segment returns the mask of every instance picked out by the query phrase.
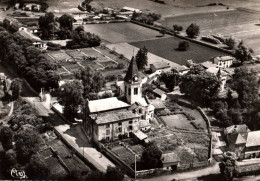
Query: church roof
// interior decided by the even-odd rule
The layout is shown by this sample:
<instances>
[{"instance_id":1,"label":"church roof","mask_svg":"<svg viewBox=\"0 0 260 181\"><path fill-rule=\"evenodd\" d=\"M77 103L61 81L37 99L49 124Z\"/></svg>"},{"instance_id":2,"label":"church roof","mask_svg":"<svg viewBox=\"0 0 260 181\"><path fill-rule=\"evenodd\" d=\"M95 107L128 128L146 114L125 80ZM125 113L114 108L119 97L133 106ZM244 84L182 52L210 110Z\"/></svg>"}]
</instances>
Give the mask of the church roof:
<instances>
[{"instance_id":1,"label":"church roof","mask_svg":"<svg viewBox=\"0 0 260 181\"><path fill-rule=\"evenodd\" d=\"M132 83L134 75L135 76L137 76L139 78L138 70L135 58L133 56L132 59L128 68L126 75L124 79L124 81L128 83Z\"/></svg>"},{"instance_id":2,"label":"church roof","mask_svg":"<svg viewBox=\"0 0 260 181\"><path fill-rule=\"evenodd\" d=\"M93 113L107 111L116 109L129 107L130 105L124 102L119 100L115 97L111 97L111 98L102 99L89 101L88 105L90 113Z\"/></svg>"}]
</instances>

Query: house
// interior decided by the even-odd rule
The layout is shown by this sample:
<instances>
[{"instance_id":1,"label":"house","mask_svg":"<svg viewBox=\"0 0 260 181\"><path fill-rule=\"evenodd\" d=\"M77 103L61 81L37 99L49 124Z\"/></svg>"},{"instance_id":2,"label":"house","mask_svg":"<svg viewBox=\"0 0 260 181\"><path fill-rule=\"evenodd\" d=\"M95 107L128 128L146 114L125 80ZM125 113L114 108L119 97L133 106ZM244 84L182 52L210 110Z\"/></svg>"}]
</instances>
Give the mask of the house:
<instances>
[{"instance_id":1,"label":"house","mask_svg":"<svg viewBox=\"0 0 260 181\"><path fill-rule=\"evenodd\" d=\"M41 39L30 32L26 30L22 30L17 32L22 36L27 39L29 39L33 41L33 45L38 48L41 49L46 50L47 48L47 44L41 40Z\"/></svg>"},{"instance_id":2,"label":"house","mask_svg":"<svg viewBox=\"0 0 260 181\"><path fill-rule=\"evenodd\" d=\"M245 147L246 147L245 149L245 153L243 154L245 154L244 158L260 158L260 131L250 131L252 132L248 132L247 141Z\"/></svg>"},{"instance_id":3,"label":"house","mask_svg":"<svg viewBox=\"0 0 260 181\"><path fill-rule=\"evenodd\" d=\"M163 166L164 169L171 170L177 170L177 168L180 164L180 160L181 161L179 157L173 152L169 153L162 154L161 158Z\"/></svg>"},{"instance_id":4,"label":"house","mask_svg":"<svg viewBox=\"0 0 260 181\"><path fill-rule=\"evenodd\" d=\"M114 140L118 139L122 136L130 136L130 133L143 129L149 129L149 121L153 119L154 113L154 108L144 97L143 99L141 90L142 86L142 81L139 75L136 63L136 59L132 58L127 72L124 79L124 83L123 87L124 91L124 100L119 100L118 98L114 97L104 99L94 100L87 101L86 107L84 112L83 127L87 135L90 139L96 143L104 139L109 140Z\"/></svg>"},{"instance_id":5,"label":"house","mask_svg":"<svg viewBox=\"0 0 260 181\"><path fill-rule=\"evenodd\" d=\"M161 111L165 109L166 107L161 99L152 99L148 101L150 102L150 104L154 106L154 111L156 112L157 111Z\"/></svg>"},{"instance_id":6,"label":"house","mask_svg":"<svg viewBox=\"0 0 260 181\"><path fill-rule=\"evenodd\" d=\"M83 18L80 16L74 16L73 19L74 17L74 21L73 25L82 25L83 23Z\"/></svg>"},{"instance_id":7,"label":"house","mask_svg":"<svg viewBox=\"0 0 260 181\"><path fill-rule=\"evenodd\" d=\"M226 128L224 131L225 138L228 146L228 150L234 152L235 152L239 159L243 159L260 158L260 131L250 131L247 126L244 124L242 125L234 125Z\"/></svg>"},{"instance_id":8,"label":"house","mask_svg":"<svg viewBox=\"0 0 260 181\"><path fill-rule=\"evenodd\" d=\"M158 96L162 101L166 100L167 96L167 94L162 90L158 88L157 87L154 91L153 89L153 92L157 98Z\"/></svg>"},{"instance_id":9,"label":"house","mask_svg":"<svg viewBox=\"0 0 260 181\"><path fill-rule=\"evenodd\" d=\"M220 81L221 79L220 92L225 91L225 88L226 82L229 76L228 72L227 72L223 70L221 70L221 68L212 67L207 69L206 68L206 72L212 73L212 74L216 75L219 79Z\"/></svg>"},{"instance_id":10,"label":"house","mask_svg":"<svg viewBox=\"0 0 260 181\"><path fill-rule=\"evenodd\" d=\"M162 72L164 70L168 70L170 67L171 66L167 63L163 61L161 62L156 62L152 64L150 64L150 68L152 72L153 73L157 71Z\"/></svg>"},{"instance_id":11,"label":"house","mask_svg":"<svg viewBox=\"0 0 260 181\"><path fill-rule=\"evenodd\" d=\"M218 66L216 67L218 68L226 68L230 67L235 59L234 57L230 56L218 56L220 57L216 57L212 59L212 63Z\"/></svg>"},{"instance_id":12,"label":"house","mask_svg":"<svg viewBox=\"0 0 260 181\"><path fill-rule=\"evenodd\" d=\"M138 13L142 13L142 11L138 9L125 6L126 7L124 7L119 11L122 12L133 12L131 13L135 12Z\"/></svg>"}]
</instances>

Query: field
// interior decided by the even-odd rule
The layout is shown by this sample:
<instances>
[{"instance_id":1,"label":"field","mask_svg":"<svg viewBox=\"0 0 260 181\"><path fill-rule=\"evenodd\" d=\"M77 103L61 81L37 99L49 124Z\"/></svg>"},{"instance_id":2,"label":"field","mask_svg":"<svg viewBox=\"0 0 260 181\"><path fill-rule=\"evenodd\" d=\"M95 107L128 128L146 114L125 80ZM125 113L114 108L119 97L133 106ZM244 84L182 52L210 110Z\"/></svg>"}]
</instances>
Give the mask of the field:
<instances>
[{"instance_id":1,"label":"field","mask_svg":"<svg viewBox=\"0 0 260 181\"><path fill-rule=\"evenodd\" d=\"M130 44L137 47L142 48L144 45L148 50L148 51L156 55L164 58L181 65L186 65L187 60L193 59L192 60L197 63L201 63L207 61L211 58L214 57L227 55L226 53L210 48L194 43L190 42L190 47L188 51L179 51L175 49L179 47L178 46L179 42L183 40L181 39L176 37L172 37L170 38L166 38L154 40L142 41L131 43Z\"/></svg>"},{"instance_id":2,"label":"field","mask_svg":"<svg viewBox=\"0 0 260 181\"><path fill-rule=\"evenodd\" d=\"M254 50L256 54L260 54L260 49L259 47L260 43L259 32L260 34L259 21L259 12L257 13L250 12L246 10L236 9L238 10L228 10L217 12L201 13L190 15L185 15L172 17L168 17L158 22L163 25L171 28L173 24L183 25L184 31L191 23L195 23L200 26L200 35L211 35L216 33L221 34L225 36L233 36L239 40L243 40Z\"/></svg>"},{"instance_id":3,"label":"field","mask_svg":"<svg viewBox=\"0 0 260 181\"><path fill-rule=\"evenodd\" d=\"M154 30L147 28L131 23L111 23L107 24L92 24L84 25L85 31L97 34L101 38L111 43L131 42L144 40L153 39L157 38L161 36L160 33Z\"/></svg>"}]
</instances>

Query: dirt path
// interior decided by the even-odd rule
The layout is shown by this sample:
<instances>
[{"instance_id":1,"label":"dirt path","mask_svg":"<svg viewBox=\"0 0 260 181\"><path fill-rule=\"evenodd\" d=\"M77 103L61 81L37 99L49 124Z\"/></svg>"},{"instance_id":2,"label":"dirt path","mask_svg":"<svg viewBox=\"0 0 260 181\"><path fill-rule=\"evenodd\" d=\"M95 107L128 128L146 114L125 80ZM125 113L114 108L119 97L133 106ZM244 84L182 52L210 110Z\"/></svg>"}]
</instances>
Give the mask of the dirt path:
<instances>
[{"instance_id":1,"label":"dirt path","mask_svg":"<svg viewBox=\"0 0 260 181\"><path fill-rule=\"evenodd\" d=\"M169 175L161 176L145 179L141 179L139 180L148 181L170 181L174 179L178 180L183 179L197 178L199 177L208 175L213 174L218 174L220 172L219 168L218 163L213 164L215 165L209 167L194 171L191 171L182 173L178 173Z\"/></svg>"}]
</instances>

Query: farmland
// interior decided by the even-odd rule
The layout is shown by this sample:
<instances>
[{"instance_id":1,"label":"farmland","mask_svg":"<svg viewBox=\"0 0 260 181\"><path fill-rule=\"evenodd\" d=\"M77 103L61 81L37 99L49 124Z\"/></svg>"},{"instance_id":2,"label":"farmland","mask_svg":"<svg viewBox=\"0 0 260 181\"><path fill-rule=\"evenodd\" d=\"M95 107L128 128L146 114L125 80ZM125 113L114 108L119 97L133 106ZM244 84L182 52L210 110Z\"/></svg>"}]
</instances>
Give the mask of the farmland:
<instances>
[{"instance_id":1,"label":"farmland","mask_svg":"<svg viewBox=\"0 0 260 181\"><path fill-rule=\"evenodd\" d=\"M159 32L131 23L110 23L108 24L92 24L84 25L85 31L86 31L97 34L99 36L103 39L111 43L133 42L136 41L152 39L153 39L157 38L161 36Z\"/></svg>"},{"instance_id":2,"label":"farmland","mask_svg":"<svg viewBox=\"0 0 260 181\"><path fill-rule=\"evenodd\" d=\"M210 48L194 43L190 42L190 47L188 51L180 51L176 50L178 47L179 42L183 40L181 39L176 37L172 37L170 38L166 38L154 40L142 41L131 43L130 44L137 47L142 48L144 45L148 50L148 51L156 55L164 58L181 65L186 65L187 60L193 59L192 60L197 63L201 63L207 61L211 58L214 57L227 55L226 53Z\"/></svg>"}]
</instances>

